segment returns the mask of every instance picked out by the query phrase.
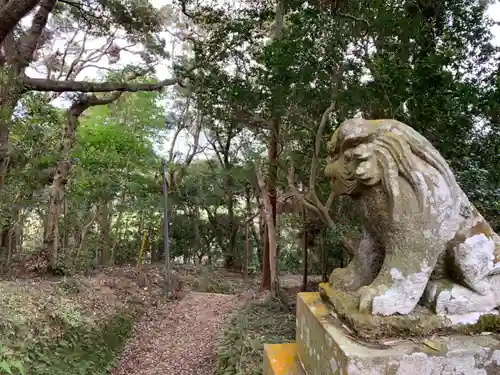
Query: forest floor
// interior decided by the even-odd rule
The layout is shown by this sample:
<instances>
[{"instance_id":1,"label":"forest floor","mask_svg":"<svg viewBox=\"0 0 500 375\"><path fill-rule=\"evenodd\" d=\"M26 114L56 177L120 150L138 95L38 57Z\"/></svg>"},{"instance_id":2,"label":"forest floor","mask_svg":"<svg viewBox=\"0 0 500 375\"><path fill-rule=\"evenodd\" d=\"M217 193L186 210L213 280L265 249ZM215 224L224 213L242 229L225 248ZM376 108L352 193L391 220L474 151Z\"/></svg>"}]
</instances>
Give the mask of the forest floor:
<instances>
[{"instance_id":1,"label":"forest floor","mask_svg":"<svg viewBox=\"0 0 500 375\"><path fill-rule=\"evenodd\" d=\"M238 301L236 296L221 294L190 292L183 299L172 304L165 304L152 308L135 327L134 334L122 355L117 368L112 371L111 375L148 375L167 374L190 375L208 375L214 373L215 367L217 344L219 333L224 330L227 318L234 310Z\"/></svg>"},{"instance_id":2,"label":"forest floor","mask_svg":"<svg viewBox=\"0 0 500 375\"><path fill-rule=\"evenodd\" d=\"M182 281L173 299L165 297L162 269L152 266L145 266L140 269L133 267L116 267L103 269L91 275L47 279L27 277L0 281L0 331L1 343L0 361L18 360L23 363L27 374L48 375L64 375L82 373L122 375L153 374L259 374L262 362L262 347L264 342L291 341L295 327L294 301L301 284L301 275L284 275L279 279L284 291L283 299L271 300L258 292L259 276L243 279L241 274L203 267L177 267L174 274ZM236 358L238 369L233 365Z\"/></svg>"}]
</instances>

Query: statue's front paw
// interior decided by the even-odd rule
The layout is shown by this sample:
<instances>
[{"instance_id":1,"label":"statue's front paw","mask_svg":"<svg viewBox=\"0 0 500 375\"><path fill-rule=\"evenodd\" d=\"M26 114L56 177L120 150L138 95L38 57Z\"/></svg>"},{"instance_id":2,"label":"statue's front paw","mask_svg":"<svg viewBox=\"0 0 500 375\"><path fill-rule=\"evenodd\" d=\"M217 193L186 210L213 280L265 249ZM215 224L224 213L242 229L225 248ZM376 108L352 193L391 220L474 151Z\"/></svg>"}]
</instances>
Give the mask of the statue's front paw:
<instances>
[{"instance_id":1,"label":"statue's front paw","mask_svg":"<svg viewBox=\"0 0 500 375\"><path fill-rule=\"evenodd\" d=\"M330 276L329 281L330 285L341 290L348 291L354 291L360 288L363 284L363 280L357 273L353 271L351 267L345 268L338 268L333 271Z\"/></svg>"},{"instance_id":2,"label":"statue's front paw","mask_svg":"<svg viewBox=\"0 0 500 375\"><path fill-rule=\"evenodd\" d=\"M378 295L378 290L372 286L368 285L370 286L364 286L359 289L360 295L359 310L362 314L363 313L371 314L372 310L373 299Z\"/></svg>"}]
</instances>

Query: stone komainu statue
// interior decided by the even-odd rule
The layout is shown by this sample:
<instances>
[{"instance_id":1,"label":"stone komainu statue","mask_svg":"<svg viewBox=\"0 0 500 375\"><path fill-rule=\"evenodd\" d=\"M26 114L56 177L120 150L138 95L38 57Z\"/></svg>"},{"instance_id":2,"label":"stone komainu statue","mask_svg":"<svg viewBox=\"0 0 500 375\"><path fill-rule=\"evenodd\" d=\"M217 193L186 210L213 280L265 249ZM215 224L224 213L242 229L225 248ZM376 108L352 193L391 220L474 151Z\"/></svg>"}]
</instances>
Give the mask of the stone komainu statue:
<instances>
[{"instance_id":1,"label":"stone komainu statue","mask_svg":"<svg viewBox=\"0 0 500 375\"><path fill-rule=\"evenodd\" d=\"M500 305L500 238L471 203L458 185L448 164L430 142L410 127L396 120L374 120L352 119L344 122L335 132L329 144L330 157L324 173L331 181L332 191L338 195L349 195L359 204L363 223L363 235L352 261L347 267L334 270L330 277L330 286L347 291L357 291L360 296L360 311L377 315L408 314L421 302L432 308L436 313L453 316L474 313L489 313Z\"/></svg>"}]
</instances>

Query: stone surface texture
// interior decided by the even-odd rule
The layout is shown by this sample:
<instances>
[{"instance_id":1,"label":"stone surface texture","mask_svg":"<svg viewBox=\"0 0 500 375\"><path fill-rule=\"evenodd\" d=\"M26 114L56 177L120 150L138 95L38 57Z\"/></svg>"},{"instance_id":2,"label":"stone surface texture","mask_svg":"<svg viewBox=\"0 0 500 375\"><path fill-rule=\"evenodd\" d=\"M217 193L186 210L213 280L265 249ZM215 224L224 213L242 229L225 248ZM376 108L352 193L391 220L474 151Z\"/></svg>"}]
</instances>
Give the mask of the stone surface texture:
<instances>
[{"instance_id":1,"label":"stone surface texture","mask_svg":"<svg viewBox=\"0 0 500 375\"><path fill-rule=\"evenodd\" d=\"M374 344L356 340L335 315L329 305L323 301L318 293L299 293L297 304L297 324L296 345L297 353L307 375L496 375L500 374L500 342L492 335L482 335L472 336L457 334L418 340L395 340Z\"/></svg>"},{"instance_id":2,"label":"stone surface texture","mask_svg":"<svg viewBox=\"0 0 500 375\"><path fill-rule=\"evenodd\" d=\"M412 314L421 300L439 315L450 315L450 319L457 322L463 319L468 322L500 306L500 238L472 204L457 183L449 165L428 140L408 126L395 120L366 120L358 118L345 121L334 133L328 147L330 155L324 174L330 179L335 195L350 195L359 206L362 214L363 230L362 238L348 267L334 270L329 281L333 288L356 293L360 312L383 316ZM447 286L442 288L444 280Z\"/></svg>"}]
</instances>

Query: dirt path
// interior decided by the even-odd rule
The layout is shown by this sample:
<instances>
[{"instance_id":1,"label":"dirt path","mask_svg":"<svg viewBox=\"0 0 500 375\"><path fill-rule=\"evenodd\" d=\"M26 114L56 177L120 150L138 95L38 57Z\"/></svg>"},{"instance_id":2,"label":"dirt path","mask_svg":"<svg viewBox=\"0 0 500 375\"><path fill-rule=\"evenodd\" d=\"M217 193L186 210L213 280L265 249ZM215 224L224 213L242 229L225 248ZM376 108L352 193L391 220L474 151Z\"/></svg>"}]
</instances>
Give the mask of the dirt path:
<instances>
[{"instance_id":1,"label":"dirt path","mask_svg":"<svg viewBox=\"0 0 500 375\"><path fill-rule=\"evenodd\" d=\"M133 336L126 347L116 368L111 371L111 375L201 375L210 375L214 373L216 344L217 336L221 334L228 317L237 305L237 296L228 295L190 292L183 300L165 305L159 305L151 309L135 327Z\"/></svg>"}]
</instances>

